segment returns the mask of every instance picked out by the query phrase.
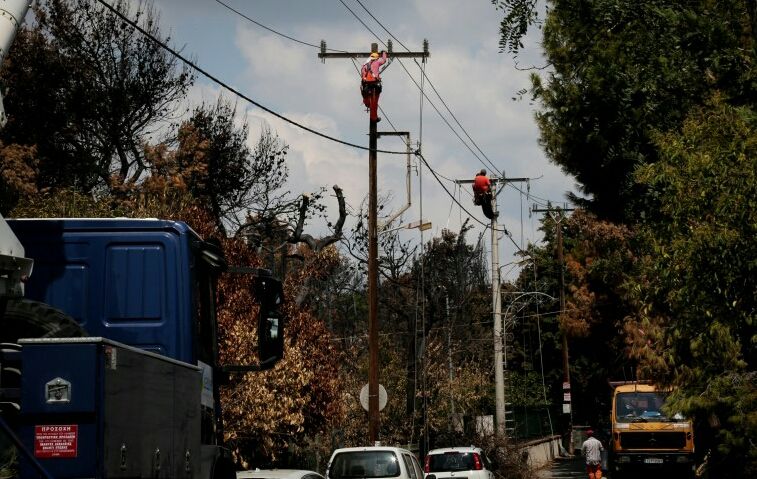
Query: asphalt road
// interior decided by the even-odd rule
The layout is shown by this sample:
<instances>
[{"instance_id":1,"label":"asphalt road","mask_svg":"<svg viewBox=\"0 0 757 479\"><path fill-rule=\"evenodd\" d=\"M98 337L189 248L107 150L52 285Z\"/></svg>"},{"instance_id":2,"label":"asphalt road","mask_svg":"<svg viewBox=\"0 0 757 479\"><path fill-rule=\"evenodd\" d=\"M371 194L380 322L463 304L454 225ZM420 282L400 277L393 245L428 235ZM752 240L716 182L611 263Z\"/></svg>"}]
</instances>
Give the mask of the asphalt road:
<instances>
[{"instance_id":1,"label":"asphalt road","mask_svg":"<svg viewBox=\"0 0 757 479\"><path fill-rule=\"evenodd\" d=\"M575 457L571 458L557 458L550 467L546 467L537 471L535 477L538 479L558 479L581 478L588 479L588 475L585 470L585 465L583 457ZM668 473L654 471L648 471L643 474L643 479L676 479ZM603 479L612 479L612 475L606 471L603 471Z\"/></svg>"},{"instance_id":2,"label":"asphalt road","mask_svg":"<svg viewBox=\"0 0 757 479\"><path fill-rule=\"evenodd\" d=\"M565 459L559 458L553 462L552 466L539 470L536 475L536 478L541 479L555 479L578 478L588 478L583 457L577 457L570 459Z\"/></svg>"}]
</instances>

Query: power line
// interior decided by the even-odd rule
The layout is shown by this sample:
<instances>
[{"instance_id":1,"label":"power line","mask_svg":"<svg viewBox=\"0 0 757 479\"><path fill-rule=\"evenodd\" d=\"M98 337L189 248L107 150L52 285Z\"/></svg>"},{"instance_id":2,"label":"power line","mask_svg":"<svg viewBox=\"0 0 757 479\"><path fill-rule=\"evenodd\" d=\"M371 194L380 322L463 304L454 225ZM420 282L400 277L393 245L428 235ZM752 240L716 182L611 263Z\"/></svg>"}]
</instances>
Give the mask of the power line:
<instances>
[{"instance_id":1,"label":"power line","mask_svg":"<svg viewBox=\"0 0 757 479\"><path fill-rule=\"evenodd\" d=\"M485 166L487 166L476 153L462 138L427 95L399 58L398 61L404 70L419 89L423 97L425 97L441 118L472 154ZM431 172L436 180L452 200L464 211L477 222L485 227L489 227L489 225L481 221L469 212L455 197L440 180L438 174L430 165L418 150L416 153ZM496 167L478 146L462 126L446 104L441 96L433 85L423 69L421 69L423 75L422 79L428 80L434 91L463 131L470 140L488 161L492 168L498 171ZM339 0L350 13L376 38L385 46L388 46L378 36L343 0ZM519 253L528 254L513 238L507 229L496 230L502 232L515 247ZM359 0L356 0L381 27L404 48L408 50L406 46L378 21ZM519 188L515 187L521 194L525 194ZM511 182L506 183L514 187ZM415 63L418 64L416 59Z\"/></svg>"},{"instance_id":2,"label":"power line","mask_svg":"<svg viewBox=\"0 0 757 479\"><path fill-rule=\"evenodd\" d=\"M425 79L431 86L434 92L440 100L446 109L466 136L487 161L492 168L501 176L505 176L489 158L468 133L444 100L442 96L438 91L429 77L425 74L425 69L420 66L416 60L415 62ZM355 0L368 14L389 36L400 44L404 48L409 51L408 47L388 30L367 8L360 0ZM529 195L525 193L513 183L508 183L507 185L517 190L523 195ZM534 198L541 200L547 203L547 200L531 195Z\"/></svg>"},{"instance_id":3,"label":"power line","mask_svg":"<svg viewBox=\"0 0 757 479\"><path fill-rule=\"evenodd\" d=\"M422 74L422 81L428 81L433 90L455 122L475 147L487 161L489 166L502 175L500 171L473 139L449 107L442 96L426 73L424 68L415 61ZM236 14L259 27L291 41L320 50L321 46L301 40L278 31L253 19L220 0L214 0L219 4ZM400 60L401 66L414 82L416 86L431 104L440 116L457 137L482 164L485 163L478 156L459 135L425 94L422 86L418 84L404 65ZM360 0L356 0L368 14L387 34L404 48L409 51L408 47L385 27L367 8ZM542 206L547 206L549 200L525 192L513 183L506 184L521 194L533 199ZM344 1L340 0L347 10L372 34L378 39L378 36ZM382 114L390 124L393 129L397 131L396 127L391 121L385 111L381 109ZM342 50L326 48L330 52L348 53ZM455 181L443 176L439 175L449 181ZM422 119L421 121L421 132L422 130Z\"/></svg>"},{"instance_id":4,"label":"power line","mask_svg":"<svg viewBox=\"0 0 757 479\"><path fill-rule=\"evenodd\" d=\"M489 224L485 223L480 220L467 210L447 188L440 179L435 170L430 165L425 158L420 152L416 151L415 153L427 167L434 177L450 198L464 211L474 220L486 228L491 227ZM517 251L528 256L528 252L522 249L512 237L509 231L505 228L499 229L495 228L495 230L504 234L515 247Z\"/></svg>"},{"instance_id":5,"label":"power line","mask_svg":"<svg viewBox=\"0 0 757 479\"><path fill-rule=\"evenodd\" d=\"M369 151L370 148L360 145L348 142L331 136L313 129L295 121L268 108L230 86L209 72L194 63L155 37L108 3L104 0L95 0L110 11L149 39L193 69L228 91L270 114L288 123L313 134L337 143L359 149ZM375 150L375 151L387 154L406 155L407 151Z\"/></svg>"},{"instance_id":6,"label":"power line","mask_svg":"<svg viewBox=\"0 0 757 479\"><path fill-rule=\"evenodd\" d=\"M421 71L423 79L428 82L434 92L444 106L447 111L465 135L486 160L486 164L463 139L452 126L431 100L424 92L422 87L418 84L404 65L398 58L399 63L412 80L446 124L473 155L481 163L485 166L490 167L501 176L505 176L473 139L451 110L422 67L418 63L416 59L415 62ZM409 51L408 47L385 27L367 8L360 0L355 0L366 12L389 36L400 44L404 48ZM343 0L339 0L358 21L385 46L387 46L373 30L369 28L366 24ZM541 206L548 204L549 200L527 193L512 183L506 184L523 195L528 196L543 203Z\"/></svg>"},{"instance_id":7,"label":"power line","mask_svg":"<svg viewBox=\"0 0 757 479\"><path fill-rule=\"evenodd\" d=\"M307 42L303 41L280 32L273 29L253 19L220 0L214 0L219 4L243 18L256 25L270 32L294 42L315 48L320 49L320 46ZM341 50L329 49L331 51L345 53Z\"/></svg>"},{"instance_id":8,"label":"power line","mask_svg":"<svg viewBox=\"0 0 757 479\"><path fill-rule=\"evenodd\" d=\"M401 60L397 59L399 63L415 85L441 118L464 145L479 161L486 166L487 166L476 153L459 134L428 96L409 71ZM388 48L387 44L367 25L343 0L339 0L350 13L376 38L381 42L381 44Z\"/></svg>"},{"instance_id":9,"label":"power line","mask_svg":"<svg viewBox=\"0 0 757 479\"><path fill-rule=\"evenodd\" d=\"M430 78L425 74L425 69L420 66L416 60L415 62L421 71L423 79L429 83L447 111L452 117L463 132L470 141L483 156L494 170L498 172L500 176L505 176L488 157L477 144L458 120L434 85ZM404 48L409 51L409 49L380 22L367 8L360 0L355 0L367 13L389 36L400 44Z\"/></svg>"},{"instance_id":10,"label":"power line","mask_svg":"<svg viewBox=\"0 0 757 479\"><path fill-rule=\"evenodd\" d=\"M220 0L213 0L219 4L241 17L257 26L277 35L296 43L321 50L322 46L307 42L280 32L257 21L243 13ZM394 131L398 131L395 125L394 125L386 112L378 106L382 113L382 117L386 119ZM349 53L346 51L337 49L327 48L324 50L340 53ZM360 70L353 58L353 64L358 74Z\"/></svg>"}]
</instances>

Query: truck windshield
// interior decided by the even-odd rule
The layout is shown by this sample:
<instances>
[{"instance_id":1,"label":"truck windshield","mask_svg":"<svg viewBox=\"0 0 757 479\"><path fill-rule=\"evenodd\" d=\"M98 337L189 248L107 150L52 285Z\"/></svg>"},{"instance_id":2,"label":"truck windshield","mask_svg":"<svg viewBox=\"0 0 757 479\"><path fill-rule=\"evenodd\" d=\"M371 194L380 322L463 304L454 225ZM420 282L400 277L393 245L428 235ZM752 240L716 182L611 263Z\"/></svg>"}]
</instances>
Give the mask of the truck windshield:
<instances>
[{"instance_id":1,"label":"truck windshield","mask_svg":"<svg viewBox=\"0 0 757 479\"><path fill-rule=\"evenodd\" d=\"M619 393L616 398L616 420L619 422L650 422L671 421L662 410L662 407L665 399L665 395L657 392L632 392L628 393Z\"/></svg>"}]
</instances>

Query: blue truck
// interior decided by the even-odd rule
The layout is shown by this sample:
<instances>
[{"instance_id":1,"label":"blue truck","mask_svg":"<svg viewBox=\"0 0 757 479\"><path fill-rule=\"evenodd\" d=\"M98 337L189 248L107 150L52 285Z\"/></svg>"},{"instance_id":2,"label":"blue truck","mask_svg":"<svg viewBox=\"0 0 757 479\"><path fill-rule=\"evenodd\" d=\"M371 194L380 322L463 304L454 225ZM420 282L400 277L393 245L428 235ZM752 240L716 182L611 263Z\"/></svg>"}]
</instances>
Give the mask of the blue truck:
<instances>
[{"instance_id":1,"label":"blue truck","mask_svg":"<svg viewBox=\"0 0 757 479\"><path fill-rule=\"evenodd\" d=\"M5 221L0 215L0 478L20 477L71 478L173 478L234 479L235 473L230 453L224 446L219 387L232 374L271 368L283 354L282 286L265 270L228 266L217 243L203 240L185 223L152 219L61 219ZM261 306L257 318L259 364L219 364L215 299L216 279L225 273L253 275L250 290ZM29 0L4 0L0 6L0 67L29 9ZM0 129L7 121L0 95Z\"/></svg>"},{"instance_id":2,"label":"blue truck","mask_svg":"<svg viewBox=\"0 0 757 479\"><path fill-rule=\"evenodd\" d=\"M236 476L229 451L224 447L219 387L232 373L270 369L283 354L283 319L278 308L283 300L282 285L265 270L228 266L218 245L201 239L192 229L182 222L151 219L29 219L4 222L19 242L0 254L0 316L0 409L3 429L0 433L0 475L23 477L84 478L183 478L230 479ZM215 303L215 282L221 273L252 274L251 292L262 305L257 319L260 363L249 365L219 365Z\"/></svg>"}]
</instances>

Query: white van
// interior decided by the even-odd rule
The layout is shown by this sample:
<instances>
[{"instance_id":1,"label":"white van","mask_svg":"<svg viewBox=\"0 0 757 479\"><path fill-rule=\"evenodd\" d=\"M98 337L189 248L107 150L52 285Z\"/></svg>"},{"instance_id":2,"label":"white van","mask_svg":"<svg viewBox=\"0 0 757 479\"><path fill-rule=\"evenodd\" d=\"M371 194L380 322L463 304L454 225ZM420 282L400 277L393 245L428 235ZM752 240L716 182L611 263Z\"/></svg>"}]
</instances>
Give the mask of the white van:
<instances>
[{"instance_id":1,"label":"white van","mask_svg":"<svg viewBox=\"0 0 757 479\"><path fill-rule=\"evenodd\" d=\"M372 447L358 447L337 449L333 452L328 464L326 472L326 479L376 479L381 478L390 479L423 479L424 475L417 459L410 451L401 448L374 446Z\"/></svg>"}]
</instances>

